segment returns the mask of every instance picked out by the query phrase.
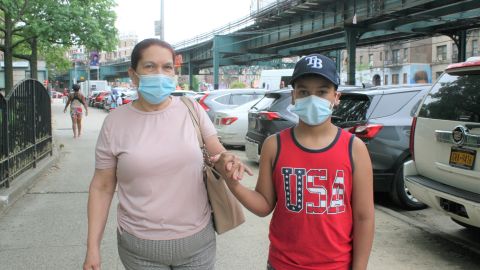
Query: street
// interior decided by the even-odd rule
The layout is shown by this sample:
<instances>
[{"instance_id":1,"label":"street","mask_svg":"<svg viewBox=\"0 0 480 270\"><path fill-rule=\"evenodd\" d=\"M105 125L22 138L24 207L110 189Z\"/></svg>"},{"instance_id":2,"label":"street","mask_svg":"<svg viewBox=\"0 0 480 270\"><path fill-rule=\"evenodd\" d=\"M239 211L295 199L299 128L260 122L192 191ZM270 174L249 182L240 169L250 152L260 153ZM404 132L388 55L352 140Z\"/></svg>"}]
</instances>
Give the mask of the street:
<instances>
[{"instance_id":1,"label":"street","mask_svg":"<svg viewBox=\"0 0 480 270\"><path fill-rule=\"evenodd\" d=\"M0 214L0 269L10 270L31 269L80 269L85 255L87 223L86 212L89 185L94 169L94 153L95 143L106 112L95 108L89 108L89 114L84 121L84 131L80 139L73 139L69 114L64 114L62 100L57 98L52 105L53 129L55 145L59 152L58 161L38 179L32 189L6 211ZM375 239L368 269L413 269L418 270L441 269L480 269L480 233L469 231L454 223L448 218L431 209L409 212L397 209L383 196L379 195L376 199L375 217L376 221ZM217 237L217 257L216 270L250 270L265 269L268 250L268 229L270 217L262 218L253 215L245 210L247 221L237 229ZM111 207L110 214L102 244L102 269L123 269L117 254L116 241L116 198ZM243 150L230 149L253 169L256 174L243 180L245 185L251 188L255 187L258 165L247 161Z\"/></svg>"}]
</instances>

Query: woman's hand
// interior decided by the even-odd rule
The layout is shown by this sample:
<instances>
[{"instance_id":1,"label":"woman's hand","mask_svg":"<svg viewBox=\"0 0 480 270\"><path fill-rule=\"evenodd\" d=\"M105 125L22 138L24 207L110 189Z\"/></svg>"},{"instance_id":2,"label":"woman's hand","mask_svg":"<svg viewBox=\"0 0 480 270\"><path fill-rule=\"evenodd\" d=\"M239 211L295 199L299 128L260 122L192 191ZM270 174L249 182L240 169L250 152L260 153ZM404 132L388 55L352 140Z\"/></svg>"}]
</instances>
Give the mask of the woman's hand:
<instances>
[{"instance_id":1,"label":"woman's hand","mask_svg":"<svg viewBox=\"0 0 480 270\"><path fill-rule=\"evenodd\" d=\"M100 251L97 249L93 250L87 249L87 252L85 260L83 266L83 270L100 270L101 268Z\"/></svg>"},{"instance_id":2,"label":"woman's hand","mask_svg":"<svg viewBox=\"0 0 480 270\"><path fill-rule=\"evenodd\" d=\"M252 170L247 166L243 164L239 158L235 155L229 152L224 152L211 157L211 162L214 163L215 168L220 172L225 179L238 181L243 179L243 176L245 172L251 176L253 175Z\"/></svg>"}]
</instances>

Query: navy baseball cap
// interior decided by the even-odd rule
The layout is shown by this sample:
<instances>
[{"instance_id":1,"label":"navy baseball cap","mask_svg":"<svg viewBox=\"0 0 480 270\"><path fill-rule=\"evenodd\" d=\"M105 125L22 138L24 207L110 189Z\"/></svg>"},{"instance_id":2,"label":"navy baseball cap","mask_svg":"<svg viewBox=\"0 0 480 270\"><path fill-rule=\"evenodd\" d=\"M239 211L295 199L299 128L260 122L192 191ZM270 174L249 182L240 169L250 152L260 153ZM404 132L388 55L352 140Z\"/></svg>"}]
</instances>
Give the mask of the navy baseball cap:
<instances>
[{"instance_id":1,"label":"navy baseball cap","mask_svg":"<svg viewBox=\"0 0 480 270\"><path fill-rule=\"evenodd\" d=\"M336 65L334 61L328 57L320 54L312 54L307 56L302 57L296 64L291 78L290 83L293 87L295 80L302 76L311 74L322 76L334 84L336 89L340 83L340 79L336 69Z\"/></svg>"}]
</instances>

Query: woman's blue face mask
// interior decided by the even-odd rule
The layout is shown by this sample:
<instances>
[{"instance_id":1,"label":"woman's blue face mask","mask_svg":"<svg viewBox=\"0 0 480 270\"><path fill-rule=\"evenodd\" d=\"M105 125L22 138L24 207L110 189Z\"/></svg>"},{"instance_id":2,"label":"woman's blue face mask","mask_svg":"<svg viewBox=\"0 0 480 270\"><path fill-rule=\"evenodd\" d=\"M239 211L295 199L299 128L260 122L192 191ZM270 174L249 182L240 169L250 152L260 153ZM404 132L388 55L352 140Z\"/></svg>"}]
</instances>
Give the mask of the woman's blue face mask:
<instances>
[{"instance_id":1,"label":"woman's blue face mask","mask_svg":"<svg viewBox=\"0 0 480 270\"><path fill-rule=\"evenodd\" d=\"M174 78L170 76L159 74L142 75L136 74L139 78L139 83L138 90L142 97L149 103L155 105L162 103L176 88L176 82Z\"/></svg>"}]
</instances>

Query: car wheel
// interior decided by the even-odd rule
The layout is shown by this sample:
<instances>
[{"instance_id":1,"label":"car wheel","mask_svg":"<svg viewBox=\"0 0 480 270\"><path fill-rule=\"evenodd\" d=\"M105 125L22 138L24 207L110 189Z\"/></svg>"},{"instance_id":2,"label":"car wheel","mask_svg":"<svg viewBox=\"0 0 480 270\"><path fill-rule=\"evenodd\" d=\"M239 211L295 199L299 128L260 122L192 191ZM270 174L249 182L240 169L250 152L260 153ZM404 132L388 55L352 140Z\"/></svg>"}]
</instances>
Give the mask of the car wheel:
<instances>
[{"instance_id":1,"label":"car wheel","mask_svg":"<svg viewBox=\"0 0 480 270\"><path fill-rule=\"evenodd\" d=\"M427 207L427 205L419 201L410 193L408 189L404 183L403 168L403 163L411 159L407 159L400 165L396 172L394 180L394 186L393 190L390 194L390 196L395 203L402 208L408 210L418 210L423 209Z\"/></svg>"}]
</instances>

